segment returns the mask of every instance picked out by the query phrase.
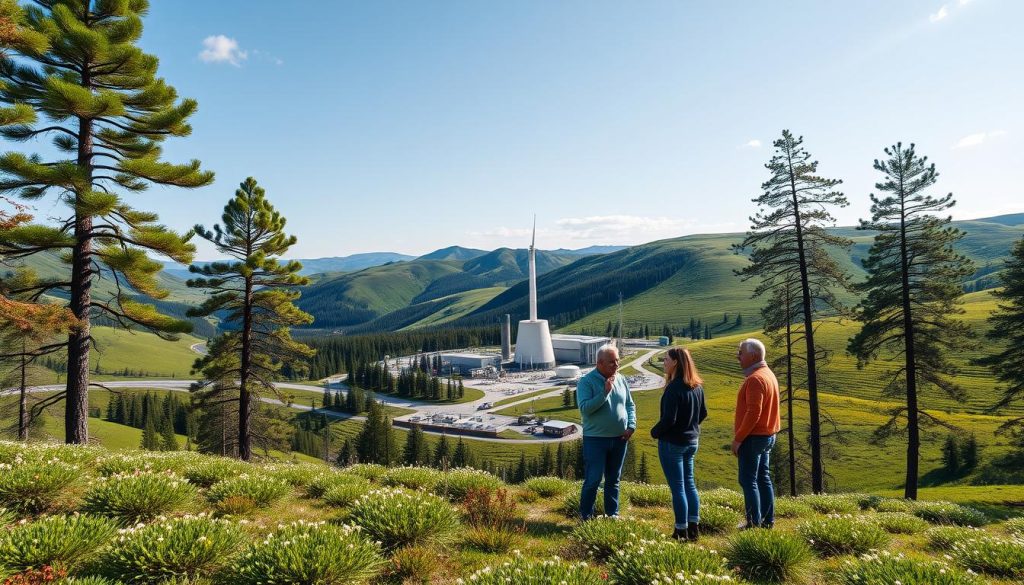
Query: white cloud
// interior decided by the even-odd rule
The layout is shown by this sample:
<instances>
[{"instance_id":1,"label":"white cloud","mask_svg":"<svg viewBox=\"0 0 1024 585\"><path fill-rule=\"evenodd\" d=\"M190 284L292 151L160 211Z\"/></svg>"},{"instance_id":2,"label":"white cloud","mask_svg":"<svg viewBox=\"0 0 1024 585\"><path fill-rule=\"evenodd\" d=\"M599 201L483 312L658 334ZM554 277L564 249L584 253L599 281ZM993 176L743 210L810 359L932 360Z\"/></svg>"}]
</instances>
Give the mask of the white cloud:
<instances>
[{"instance_id":1,"label":"white cloud","mask_svg":"<svg viewBox=\"0 0 1024 585\"><path fill-rule=\"evenodd\" d=\"M973 133L962 138L953 147L954 149L967 148L978 146L993 138L1004 136L1008 133L1004 130L993 130L995 131Z\"/></svg>"},{"instance_id":2,"label":"white cloud","mask_svg":"<svg viewBox=\"0 0 1024 585\"><path fill-rule=\"evenodd\" d=\"M960 6L964 6L970 3L973 0L959 0L959 4Z\"/></svg>"},{"instance_id":3,"label":"white cloud","mask_svg":"<svg viewBox=\"0 0 1024 585\"><path fill-rule=\"evenodd\" d=\"M761 141L757 139L753 139L748 141L744 144L745 147L754 148L760 148L762 145Z\"/></svg>"},{"instance_id":4,"label":"white cloud","mask_svg":"<svg viewBox=\"0 0 1024 585\"><path fill-rule=\"evenodd\" d=\"M943 20L949 16L949 10L947 5L943 5L936 13L929 15L930 22L934 23Z\"/></svg>"},{"instance_id":5,"label":"white cloud","mask_svg":"<svg viewBox=\"0 0 1024 585\"><path fill-rule=\"evenodd\" d=\"M476 237L493 238L529 238L531 234L531 228L511 228L503 226L499 226L494 228L467 232L468 235Z\"/></svg>"},{"instance_id":6,"label":"white cloud","mask_svg":"<svg viewBox=\"0 0 1024 585\"><path fill-rule=\"evenodd\" d=\"M627 215L609 215L559 219L555 223L561 235L566 238L574 240L588 240L612 243L635 242L644 242L668 237L679 236L690 222L664 217L651 217Z\"/></svg>"},{"instance_id":7,"label":"white cloud","mask_svg":"<svg viewBox=\"0 0 1024 585\"><path fill-rule=\"evenodd\" d=\"M199 53L199 57L203 62L210 63L215 63L226 62L236 66L240 66L242 61L248 57L248 53L240 48L237 40L228 37L224 35L215 35L205 38L202 43L205 48Z\"/></svg>"}]
</instances>

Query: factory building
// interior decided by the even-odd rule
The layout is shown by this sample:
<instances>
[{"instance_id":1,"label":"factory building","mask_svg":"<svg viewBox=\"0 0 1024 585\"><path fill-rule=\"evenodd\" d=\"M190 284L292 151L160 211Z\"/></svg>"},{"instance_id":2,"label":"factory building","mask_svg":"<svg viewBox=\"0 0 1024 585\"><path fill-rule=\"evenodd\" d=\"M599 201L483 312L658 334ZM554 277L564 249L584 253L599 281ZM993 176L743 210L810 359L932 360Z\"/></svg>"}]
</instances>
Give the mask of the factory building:
<instances>
[{"instance_id":1,"label":"factory building","mask_svg":"<svg viewBox=\"0 0 1024 585\"><path fill-rule=\"evenodd\" d=\"M574 363L588 365L596 363L598 349L602 346L611 342L611 338L593 336L575 335L553 334L551 338L555 359L561 363Z\"/></svg>"},{"instance_id":2,"label":"factory building","mask_svg":"<svg viewBox=\"0 0 1024 585\"><path fill-rule=\"evenodd\" d=\"M472 370L482 369L489 367L500 367L501 359L500 355L470 353L441 353L440 356L445 368L450 368L452 372L467 374Z\"/></svg>"}]
</instances>

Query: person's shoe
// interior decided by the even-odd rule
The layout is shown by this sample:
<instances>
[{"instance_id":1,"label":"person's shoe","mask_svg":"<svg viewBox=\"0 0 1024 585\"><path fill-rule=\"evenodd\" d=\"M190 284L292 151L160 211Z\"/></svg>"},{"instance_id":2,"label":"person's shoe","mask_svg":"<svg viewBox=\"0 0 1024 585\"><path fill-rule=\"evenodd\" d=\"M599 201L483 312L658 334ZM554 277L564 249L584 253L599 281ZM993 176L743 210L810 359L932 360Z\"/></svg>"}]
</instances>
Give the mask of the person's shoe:
<instances>
[{"instance_id":1,"label":"person's shoe","mask_svg":"<svg viewBox=\"0 0 1024 585\"><path fill-rule=\"evenodd\" d=\"M774 524L775 523L769 522L763 522L760 527L764 529L768 529L769 530L773 528Z\"/></svg>"},{"instance_id":2,"label":"person's shoe","mask_svg":"<svg viewBox=\"0 0 1024 585\"><path fill-rule=\"evenodd\" d=\"M688 540L688 535L686 529L675 528L672 534L671 538L678 541Z\"/></svg>"},{"instance_id":3,"label":"person's shoe","mask_svg":"<svg viewBox=\"0 0 1024 585\"><path fill-rule=\"evenodd\" d=\"M686 531L686 540L692 542L698 541L699 537L699 524L695 522L689 522Z\"/></svg>"}]
</instances>

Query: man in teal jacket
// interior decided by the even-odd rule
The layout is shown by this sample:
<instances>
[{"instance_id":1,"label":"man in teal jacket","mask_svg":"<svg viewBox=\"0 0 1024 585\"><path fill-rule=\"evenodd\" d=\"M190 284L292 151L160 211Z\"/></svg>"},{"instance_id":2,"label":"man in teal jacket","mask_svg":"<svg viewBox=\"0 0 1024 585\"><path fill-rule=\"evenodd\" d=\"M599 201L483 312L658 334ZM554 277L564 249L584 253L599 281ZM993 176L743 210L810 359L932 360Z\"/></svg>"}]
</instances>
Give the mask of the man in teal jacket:
<instances>
[{"instance_id":1,"label":"man in teal jacket","mask_svg":"<svg viewBox=\"0 0 1024 585\"><path fill-rule=\"evenodd\" d=\"M603 477L605 514L617 517L619 505L619 483L628 441L636 429L636 414L635 407L626 379L617 372L619 365L619 350L613 345L605 345L598 350L596 368L579 380L576 391L577 403L581 413L583 432L584 479L580 500L580 515L583 520L593 518L597 492Z\"/></svg>"}]
</instances>

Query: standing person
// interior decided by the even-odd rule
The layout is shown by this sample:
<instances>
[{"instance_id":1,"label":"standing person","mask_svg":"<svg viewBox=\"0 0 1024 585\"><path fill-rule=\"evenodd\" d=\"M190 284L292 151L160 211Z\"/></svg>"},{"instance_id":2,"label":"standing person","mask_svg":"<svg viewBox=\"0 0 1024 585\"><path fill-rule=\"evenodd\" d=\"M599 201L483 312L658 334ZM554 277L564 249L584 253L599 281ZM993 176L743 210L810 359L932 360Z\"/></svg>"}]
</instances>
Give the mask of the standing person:
<instances>
[{"instance_id":1,"label":"standing person","mask_svg":"<svg viewBox=\"0 0 1024 585\"><path fill-rule=\"evenodd\" d=\"M774 523L774 493L770 475L769 457L775 442L775 435L780 429L780 396L777 378L765 362L765 346L761 341L751 338L740 343L737 358L746 377L738 393L734 422L734 438L731 451L738 457L738 478L744 494L746 514L746 523L743 528L771 528Z\"/></svg>"},{"instance_id":2,"label":"standing person","mask_svg":"<svg viewBox=\"0 0 1024 585\"><path fill-rule=\"evenodd\" d=\"M699 536L699 498L694 475L694 461L698 446L701 422L707 417L707 412L701 378L691 355L687 349L673 347L668 350L664 358L665 386L661 399L659 421L651 430L651 436L658 440L658 452L661 465L671 492L675 523L672 538L696 541Z\"/></svg>"},{"instance_id":3,"label":"standing person","mask_svg":"<svg viewBox=\"0 0 1024 585\"><path fill-rule=\"evenodd\" d=\"M617 516L619 504L619 484L629 438L633 435L636 427L636 414L635 407L626 379L617 372L619 365L619 353L615 345L603 345L598 351L596 368L581 378L576 387L577 402L581 415L583 430L584 479L580 500L580 516L584 521L593 517L598 487L604 478L604 507L606 516Z\"/></svg>"}]
</instances>

